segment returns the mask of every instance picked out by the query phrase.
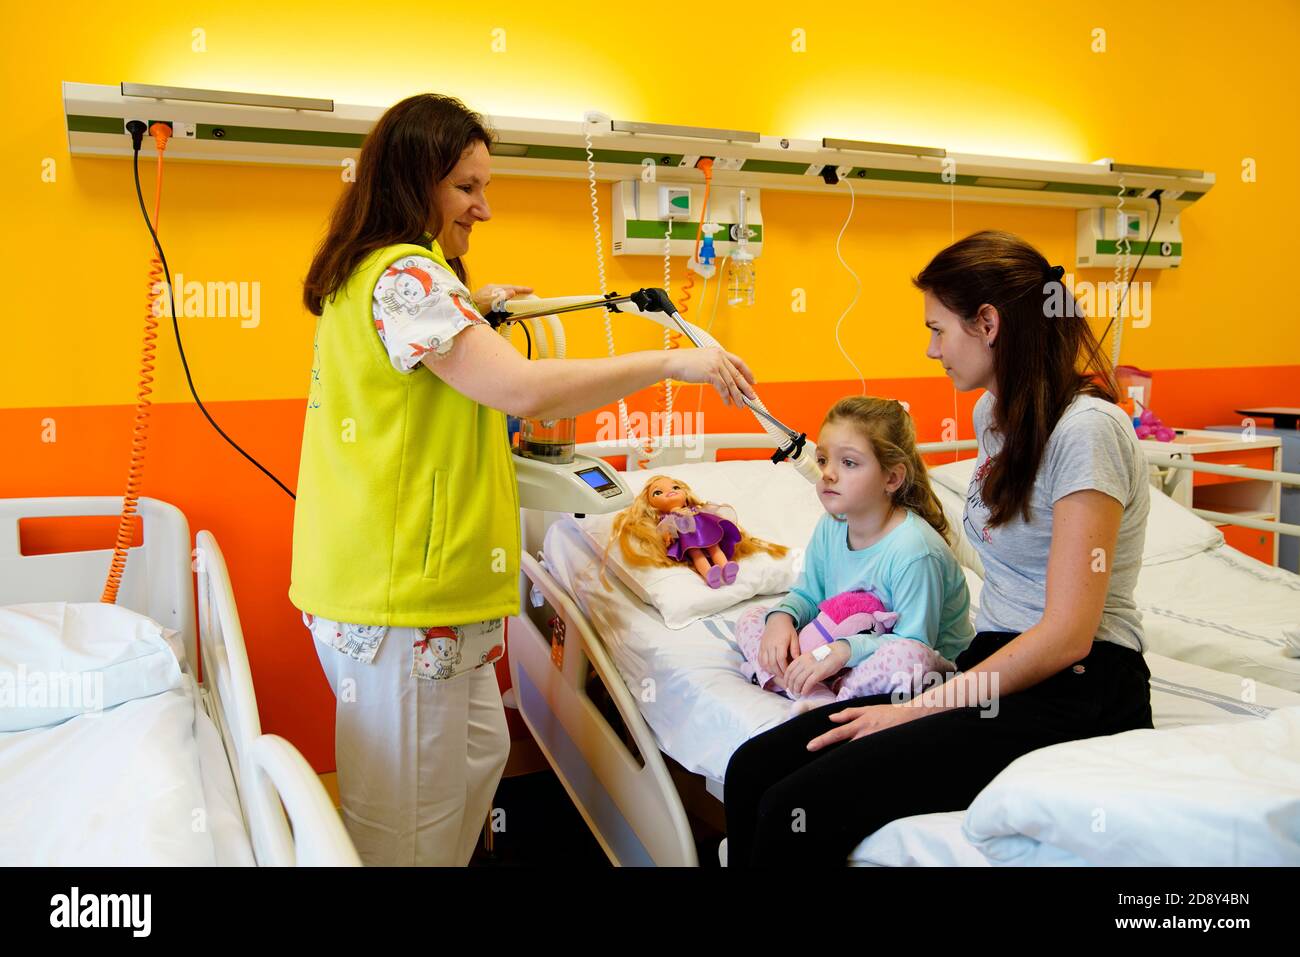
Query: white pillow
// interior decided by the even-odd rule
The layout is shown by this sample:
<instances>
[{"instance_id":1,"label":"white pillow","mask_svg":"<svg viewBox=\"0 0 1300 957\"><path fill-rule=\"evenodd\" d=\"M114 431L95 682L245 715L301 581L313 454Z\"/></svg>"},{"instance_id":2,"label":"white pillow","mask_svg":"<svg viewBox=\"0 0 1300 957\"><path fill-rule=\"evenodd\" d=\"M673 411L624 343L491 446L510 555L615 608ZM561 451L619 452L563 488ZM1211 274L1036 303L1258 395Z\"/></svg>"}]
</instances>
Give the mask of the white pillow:
<instances>
[{"instance_id":1,"label":"white pillow","mask_svg":"<svg viewBox=\"0 0 1300 957\"><path fill-rule=\"evenodd\" d=\"M1223 534L1213 525L1177 503L1158 489L1152 486L1150 493L1150 505L1143 554L1143 565L1151 565L1174 561L1224 544Z\"/></svg>"},{"instance_id":2,"label":"white pillow","mask_svg":"<svg viewBox=\"0 0 1300 957\"><path fill-rule=\"evenodd\" d=\"M712 590L690 566L683 564L674 568L644 568L626 565L617 542L609 548L607 568L643 601L658 609L667 627L678 630L756 595L781 594L793 587L802 566L803 553L819 518L824 514L813 487L787 464L775 465L765 459L696 463L621 474L634 496L653 477L664 474L685 482L701 500L730 505L737 511L738 523L749 535L790 548L782 559L761 552L741 559L736 582ZM573 520L599 556L604 554L617 512Z\"/></svg>"},{"instance_id":3,"label":"white pillow","mask_svg":"<svg viewBox=\"0 0 1300 957\"><path fill-rule=\"evenodd\" d=\"M1150 508L1143 551L1143 565L1150 565L1173 561L1219 546L1225 540L1217 528L1177 503L1153 486L1150 490ZM960 496L963 511L976 459L969 458L931 468L928 472L947 513L950 505L940 487ZM977 569L983 577L983 566L972 564L962 552L957 552L960 563ZM973 554L973 549L963 534L962 539ZM958 512L958 526L962 520Z\"/></svg>"},{"instance_id":4,"label":"white pillow","mask_svg":"<svg viewBox=\"0 0 1300 957\"><path fill-rule=\"evenodd\" d=\"M180 686L182 680L179 662L157 622L127 609L102 603L49 602L0 607L0 732L19 731L55 724L80 714L94 714L136 698L150 696Z\"/></svg>"}]
</instances>

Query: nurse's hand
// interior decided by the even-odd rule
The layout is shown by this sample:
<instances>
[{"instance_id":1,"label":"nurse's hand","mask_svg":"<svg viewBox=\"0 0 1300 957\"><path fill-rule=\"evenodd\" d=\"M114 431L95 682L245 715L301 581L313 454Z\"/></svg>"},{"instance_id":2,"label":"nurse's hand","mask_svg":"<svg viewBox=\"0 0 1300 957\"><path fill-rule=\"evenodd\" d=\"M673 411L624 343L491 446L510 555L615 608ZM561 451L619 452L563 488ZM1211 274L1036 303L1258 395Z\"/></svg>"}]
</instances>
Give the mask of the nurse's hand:
<instances>
[{"instance_id":1,"label":"nurse's hand","mask_svg":"<svg viewBox=\"0 0 1300 957\"><path fill-rule=\"evenodd\" d=\"M755 377L739 357L720 348L691 348L670 351L668 377L682 382L708 384L712 385L718 392L725 404L743 405L744 397L754 398L756 394L752 386Z\"/></svg>"},{"instance_id":2,"label":"nurse's hand","mask_svg":"<svg viewBox=\"0 0 1300 957\"><path fill-rule=\"evenodd\" d=\"M488 284L471 294L475 306L481 314L485 315L495 307L508 300L516 297L530 294L534 291L532 287L500 284Z\"/></svg>"}]
</instances>

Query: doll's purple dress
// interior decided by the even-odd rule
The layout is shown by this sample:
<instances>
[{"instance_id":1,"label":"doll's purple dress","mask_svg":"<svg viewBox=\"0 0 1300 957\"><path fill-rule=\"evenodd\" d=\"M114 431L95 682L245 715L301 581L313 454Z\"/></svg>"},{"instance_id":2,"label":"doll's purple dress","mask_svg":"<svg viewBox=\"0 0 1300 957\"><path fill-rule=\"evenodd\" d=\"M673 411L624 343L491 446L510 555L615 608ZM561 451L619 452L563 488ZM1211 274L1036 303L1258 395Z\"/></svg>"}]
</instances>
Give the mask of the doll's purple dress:
<instances>
[{"instance_id":1,"label":"doll's purple dress","mask_svg":"<svg viewBox=\"0 0 1300 957\"><path fill-rule=\"evenodd\" d=\"M707 549L711 546L718 545L728 560L732 559L735 549L741 538L740 531L735 522L710 510L716 508L735 515L728 506L705 506L701 508L689 507L692 515L670 514L660 522L659 528L668 530L675 537L666 550L667 556L677 561L687 561L687 549L694 548Z\"/></svg>"}]
</instances>

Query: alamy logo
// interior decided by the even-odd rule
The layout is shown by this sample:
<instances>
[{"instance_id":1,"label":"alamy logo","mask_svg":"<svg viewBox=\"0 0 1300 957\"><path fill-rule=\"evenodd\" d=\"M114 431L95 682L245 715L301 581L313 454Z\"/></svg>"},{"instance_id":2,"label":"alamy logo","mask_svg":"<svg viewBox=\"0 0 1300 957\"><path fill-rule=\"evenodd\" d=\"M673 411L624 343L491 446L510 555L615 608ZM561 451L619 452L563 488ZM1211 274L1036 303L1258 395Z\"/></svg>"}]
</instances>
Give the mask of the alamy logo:
<instances>
[{"instance_id":1,"label":"alamy logo","mask_svg":"<svg viewBox=\"0 0 1300 957\"><path fill-rule=\"evenodd\" d=\"M174 298L178 315L185 318L239 318L241 328L256 328L260 323L260 281L210 281L206 283L191 280L187 282L181 272L174 275L173 286L174 296L170 294L166 281L155 283L152 290L154 296L153 313L155 317L171 317L171 305Z\"/></svg>"},{"instance_id":2,"label":"alamy logo","mask_svg":"<svg viewBox=\"0 0 1300 957\"><path fill-rule=\"evenodd\" d=\"M1076 283L1073 274L1066 273L1061 280L1047 283L1042 287L1045 295L1044 314L1047 318L1066 318L1109 317L1117 315L1124 319L1132 319L1133 328L1145 328L1151 323L1152 283L1147 281L1125 283L1080 281Z\"/></svg>"},{"instance_id":3,"label":"alamy logo","mask_svg":"<svg viewBox=\"0 0 1300 957\"><path fill-rule=\"evenodd\" d=\"M50 926L57 928L131 928L134 937L148 937L151 931L151 894L81 894L77 886L73 886L69 894L58 894L51 898Z\"/></svg>"}]
</instances>

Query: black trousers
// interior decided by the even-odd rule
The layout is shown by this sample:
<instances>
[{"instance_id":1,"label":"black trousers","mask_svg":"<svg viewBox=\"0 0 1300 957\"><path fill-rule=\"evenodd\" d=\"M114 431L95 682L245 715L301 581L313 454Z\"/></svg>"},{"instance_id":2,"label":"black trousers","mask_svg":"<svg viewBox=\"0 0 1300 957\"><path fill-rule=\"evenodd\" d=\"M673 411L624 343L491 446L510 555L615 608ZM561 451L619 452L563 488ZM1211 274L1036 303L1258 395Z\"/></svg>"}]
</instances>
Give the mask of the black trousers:
<instances>
[{"instance_id":1,"label":"black trousers","mask_svg":"<svg viewBox=\"0 0 1300 957\"><path fill-rule=\"evenodd\" d=\"M889 703L890 695L861 697L812 710L749 740L732 755L724 781L728 866L737 867L800 863L843 865L859 842L890 821L912 815L965 809L985 786L1014 759L1033 750L1061 742L1152 727L1148 669L1141 654L1110 642L1095 641L1088 656L1028 689L997 698L996 711L971 705L918 719L809 753L806 743L837 726L828 716L847 707ZM959 671L969 670L1014 638L1016 633L980 632L956 661Z\"/></svg>"}]
</instances>

